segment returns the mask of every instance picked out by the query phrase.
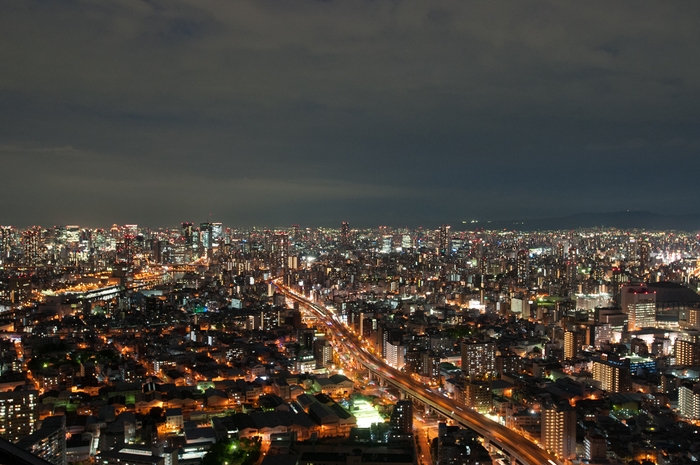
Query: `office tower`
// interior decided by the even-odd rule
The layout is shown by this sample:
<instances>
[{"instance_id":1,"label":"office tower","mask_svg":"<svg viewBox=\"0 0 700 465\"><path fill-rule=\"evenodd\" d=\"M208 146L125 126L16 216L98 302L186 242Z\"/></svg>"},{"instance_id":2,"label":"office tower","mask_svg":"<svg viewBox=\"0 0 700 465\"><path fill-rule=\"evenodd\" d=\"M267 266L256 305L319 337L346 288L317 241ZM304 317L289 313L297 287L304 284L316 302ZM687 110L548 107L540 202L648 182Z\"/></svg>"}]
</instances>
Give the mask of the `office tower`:
<instances>
[{"instance_id":1,"label":"office tower","mask_svg":"<svg viewBox=\"0 0 700 465\"><path fill-rule=\"evenodd\" d=\"M575 458L576 448L576 412L569 404L561 405L550 404L543 406L542 412L542 419L541 442L544 448L563 460Z\"/></svg>"},{"instance_id":2,"label":"office tower","mask_svg":"<svg viewBox=\"0 0 700 465\"><path fill-rule=\"evenodd\" d=\"M495 367L496 345L493 343L482 343L473 342L469 343L462 343L461 348L461 356L462 370L469 378L482 378L495 372Z\"/></svg>"},{"instance_id":3,"label":"office tower","mask_svg":"<svg viewBox=\"0 0 700 465\"><path fill-rule=\"evenodd\" d=\"M403 234L402 237L401 242L401 246L403 250L411 249L414 246L412 237L408 234Z\"/></svg>"},{"instance_id":4,"label":"office tower","mask_svg":"<svg viewBox=\"0 0 700 465\"><path fill-rule=\"evenodd\" d=\"M528 281L529 275L529 255L527 250L519 250L517 254L517 280L519 285L526 285Z\"/></svg>"},{"instance_id":5,"label":"office tower","mask_svg":"<svg viewBox=\"0 0 700 465\"><path fill-rule=\"evenodd\" d=\"M213 246L212 235L213 231L213 227L212 223L206 222L200 224L200 228L199 232L200 238L200 244L204 250L210 250Z\"/></svg>"},{"instance_id":6,"label":"office tower","mask_svg":"<svg viewBox=\"0 0 700 465\"><path fill-rule=\"evenodd\" d=\"M438 253L442 256L448 256L452 254L452 248L450 234L450 225L442 225L439 230L438 241Z\"/></svg>"},{"instance_id":7,"label":"office tower","mask_svg":"<svg viewBox=\"0 0 700 465\"><path fill-rule=\"evenodd\" d=\"M341 245L344 247L348 247L351 245L350 232L349 223L345 221L343 221L341 227Z\"/></svg>"},{"instance_id":8,"label":"office tower","mask_svg":"<svg viewBox=\"0 0 700 465\"><path fill-rule=\"evenodd\" d=\"M211 223L211 237L212 247L216 247L221 245L223 241L223 227L222 223L218 222L219 223Z\"/></svg>"},{"instance_id":9,"label":"office tower","mask_svg":"<svg viewBox=\"0 0 700 465\"><path fill-rule=\"evenodd\" d=\"M380 253L384 254L388 254L391 252L392 246L392 242L393 236L389 235L383 235L381 238L381 248Z\"/></svg>"},{"instance_id":10,"label":"office tower","mask_svg":"<svg viewBox=\"0 0 700 465\"><path fill-rule=\"evenodd\" d=\"M51 416L42 421L39 429L18 442L17 446L55 465L66 465L66 431L65 414L58 416Z\"/></svg>"},{"instance_id":11,"label":"office tower","mask_svg":"<svg viewBox=\"0 0 700 465\"><path fill-rule=\"evenodd\" d=\"M14 443L34 432L38 418L38 411L37 402L38 392L34 390L22 391L0 392L0 437Z\"/></svg>"},{"instance_id":12,"label":"office tower","mask_svg":"<svg viewBox=\"0 0 700 465\"><path fill-rule=\"evenodd\" d=\"M194 232L193 227L193 223L189 222L182 222L181 225L181 230L184 241L187 246L193 246L193 234Z\"/></svg>"},{"instance_id":13,"label":"office tower","mask_svg":"<svg viewBox=\"0 0 700 465\"><path fill-rule=\"evenodd\" d=\"M684 385L680 387L678 392L679 396L678 404L681 415L686 418L696 420L700 420L700 384L696 384L693 386Z\"/></svg>"},{"instance_id":14,"label":"office tower","mask_svg":"<svg viewBox=\"0 0 700 465\"><path fill-rule=\"evenodd\" d=\"M632 331L656 326L656 292L651 292L644 286L626 285L622 287L620 296L622 311L628 315L628 330Z\"/></svg>"},{"instance_id":15,"label":"office tower","mask_svg":"<svg viewBox=\"0 0 700 465\"><path fill-rule=\"evenodd\" d=\"M400 400L395 405L390 418L390 428L391 432L398 433L408 434L413 432L413 405L411 400Z\"/></svg>"},{"instance_id":16,"label":"office tower","mask_svg":"<svg viewBox=\"0 0 700 465\"><path fill-rule=\"evenodd\" d=\"M593 361L593 365L592 369L593 379L601 384L601 389L610 392L630 392L632 385L631 380L631 376L628 363L611 360L606 360L601 358Z\"/></svg>"}]
</instances>

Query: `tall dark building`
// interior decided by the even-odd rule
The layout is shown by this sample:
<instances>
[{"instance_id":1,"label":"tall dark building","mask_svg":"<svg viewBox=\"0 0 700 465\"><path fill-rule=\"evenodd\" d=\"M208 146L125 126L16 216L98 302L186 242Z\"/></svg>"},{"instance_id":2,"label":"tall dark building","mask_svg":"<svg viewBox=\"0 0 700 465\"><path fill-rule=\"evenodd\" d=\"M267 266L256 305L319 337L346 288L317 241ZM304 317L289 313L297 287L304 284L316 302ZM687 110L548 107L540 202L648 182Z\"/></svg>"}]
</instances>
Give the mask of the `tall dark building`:
<instances>
[{"instance_id":1,"label":"tall dark building","mask_svg":"<svg viewBox=\"0 0 700 465\"><path fill-rule=\"evenodd\" d=\"M648 273L649 269L649 260L650 246L648 242L642 241L639 247L639 275L643 277Z\"/></svg>"},{"instance_id":2,"label":"tall dark building","mask_svg":"<svg viewBox=\"0 0 700 465\"><path fill-rule=\"evenodd\" d=\"M517 280L519 285L523 285L527 284L528 279L529 275L529 259L528 250L519 250L517 254Z\"/></svg>"},{"instance_id":3,"label":"tall dark building","mask_svg":"<svg viewBox=\"0 0 700 465\"><path fill-rule=\"evenodd\" d=\"M279 276L286 275L288 270L289 254L289 238L287 232L277 232L274 237L274 243L273 248L274 258L277 274Z\"/></svg>"},{"instance_id":4,"label":"tall dark building","mask_svg":"<svg viewBox=\"0 0 700 465\"><path fill-rule=\"evenodd\" d=\"M200 242L203 248L207 250L211 249L213 245L213 224L208 222L200 223Z\"/></svg>"},{"instance_id":5,"label":"tall dark building","mask_svg":"<svg viewBox=\"0 0 700 465\"><path fill-rule=\"evenodd\" d=\"M442 256L446 256L451 255L452 250L450 236L450 225L442 225L439 230L438 245L438 253Z\"/></svg>"},{"instance_id":6,"label":"tall dark building","mask_svg":"<svg viewBox=\"0 0 700 465\"><path fill-rule=\"evenodd\" d=\"M66 465L66 420L64 415L59 416L52 416L45 419L38 430L18 442L17 446L56 465Z\"/></svg>"},{"instance_id":7,"label":"tall dark building","mask_svg":"<svg viewBox=\"0 0 700 465\"><path fill-rule=\"evenodd\" d=\"M351 242L350 237L350 232L349 223L345 221L343 223L342 221L341 232L341 245L345 247L349 247Z\"/></svg>"},{"instance_id":8,"label":"tall dark building","mask_svg":"<svg viewBox=\"0 0 700 465\"><path fill-rule=\"evenodd\" d=\"M181 227L182 235L184 239L186 245L191 246L193 243L193 223L189 222L182 222Z\"/></svg>"},{"instance_id":9,"label":"tall dark building","mask_svg":"<svg viewBox=\"0 0 700 465\"><path fill-rule=\"evenodd\" d=\"M568 253L568 259L566 265L566 276L567 284L569 288L571 293L575 293L577 291L578 269L578 255L576 247L570 247Z\"/></svg>"},{"instance_id":10,"label":"tall dark building","mask_svg":"<svg viewBox=\"0 0 700 465\"><path fill-rule=\"evenodd\" d=\"M411 400L400 400L395 406L390 419L390 428L391 432L409 434L413 432L413 405Z\"/></svg>"}]
</instances>

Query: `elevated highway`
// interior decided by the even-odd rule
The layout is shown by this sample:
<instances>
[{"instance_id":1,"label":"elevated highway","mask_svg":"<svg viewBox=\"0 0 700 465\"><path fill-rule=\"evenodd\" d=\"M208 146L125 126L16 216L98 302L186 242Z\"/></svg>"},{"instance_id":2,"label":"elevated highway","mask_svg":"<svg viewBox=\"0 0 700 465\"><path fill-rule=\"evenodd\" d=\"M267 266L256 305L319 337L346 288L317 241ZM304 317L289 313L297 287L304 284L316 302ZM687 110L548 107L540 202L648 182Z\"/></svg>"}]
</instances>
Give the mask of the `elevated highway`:
<instances>
[{"instance_id":1,"label":"elevated highway","mask_svg":"<svg viewBox=\"0 0 700 465\"><path fill-rule=\"evenodd\" d=\"M287 287L276 283L278 289L290 299L311 310L323 322L334 329L342 341L359 363L412 397L430 406L441 414L457 423L472 429L487 440L510 455L511 459L522 465L563 465L555 457L524 437L496 422L468 408L456 405L454 401L445 397L400 371L388 365L378 357L368 352L346 326L335 320L329 310L295 293Z\"/></svg>"}]
</instances>

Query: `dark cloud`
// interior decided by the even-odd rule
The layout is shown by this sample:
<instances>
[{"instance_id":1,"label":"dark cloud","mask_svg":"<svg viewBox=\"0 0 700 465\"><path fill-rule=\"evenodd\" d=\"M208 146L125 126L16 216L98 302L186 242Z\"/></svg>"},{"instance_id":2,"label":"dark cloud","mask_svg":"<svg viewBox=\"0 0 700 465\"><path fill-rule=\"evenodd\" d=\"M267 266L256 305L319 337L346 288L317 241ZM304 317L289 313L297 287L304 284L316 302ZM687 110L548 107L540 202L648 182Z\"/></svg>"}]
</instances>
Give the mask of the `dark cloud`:
<instances>
[{"instance_id":1,"label":"dark cloud","mask_svg":"<svg viewBox=\"0 0 700 465\"><path fill-rule=\"evenodd\" d=\"M135 222L155 225L214 217L231 225L335 224L345 218L356 224L428 225L467 217L516 218L635 208L675 213L697 212L694 175L700 167L698 105L700 101L700 7L694 3L624 2L442 2L437 6L428 2L134 1L76 1L0 3L0 153L4 198L0 208L0 223L26 224Z\"/></svg>"}]
</instances>

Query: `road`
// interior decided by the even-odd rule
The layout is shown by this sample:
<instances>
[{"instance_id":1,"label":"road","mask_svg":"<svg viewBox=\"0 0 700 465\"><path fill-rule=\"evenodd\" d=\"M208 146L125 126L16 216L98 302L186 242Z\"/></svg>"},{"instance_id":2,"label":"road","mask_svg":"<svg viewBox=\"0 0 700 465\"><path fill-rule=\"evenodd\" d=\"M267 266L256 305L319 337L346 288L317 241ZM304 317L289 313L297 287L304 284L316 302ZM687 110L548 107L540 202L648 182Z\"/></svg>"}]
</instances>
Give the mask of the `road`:
<instances>
[{"instance_id":1,"label":"road","mask_svg":"<svg viewBox=\"0 0 700 465\"><path fill-rule=\"evenodd\" d=\"M382 376L390 383L396 386L418 400L431 406L447 417L472 429L489 441L498 445L507 451L510 456L517 459L522 465L562 465L555 457L517 433L470 409L457 405L451 400L433 391L404 373L388 365L381 359L367 351L360 343L353 333L344 325L334 319L332 314L326 308L311 301L279 283L275 283L286 296L313 311L321 321L330 326L342 336L342 341L356 357L357 360L369 369Z\"/></svg>"}]
</instances>

